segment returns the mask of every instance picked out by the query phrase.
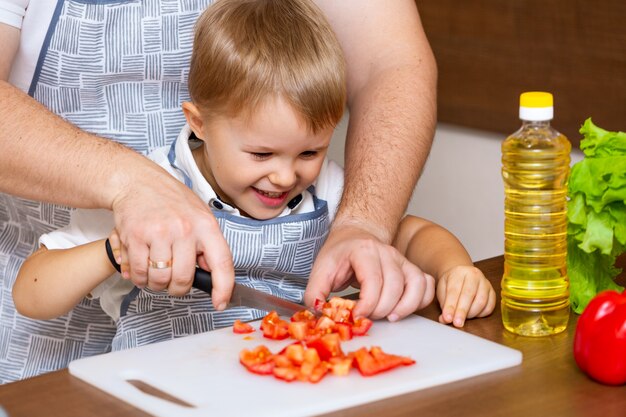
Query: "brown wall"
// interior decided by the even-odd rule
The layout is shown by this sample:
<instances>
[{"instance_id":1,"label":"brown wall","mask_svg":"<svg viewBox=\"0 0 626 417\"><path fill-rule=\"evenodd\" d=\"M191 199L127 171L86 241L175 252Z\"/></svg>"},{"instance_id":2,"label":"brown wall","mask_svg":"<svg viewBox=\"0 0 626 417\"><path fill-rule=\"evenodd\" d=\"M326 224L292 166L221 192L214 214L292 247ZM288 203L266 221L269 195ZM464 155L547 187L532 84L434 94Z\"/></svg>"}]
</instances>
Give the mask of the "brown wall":
<instances>
[{"instance_id":1,"label":"brown wall","mask_svg":"<svg viewBox=\"0 0 626 417\"><path fill-rule=\"evenodd\" d=\"M596 124L606 129L626 131L626 0L416 0L423 24L437 60L439 72L438 99L439 121L510 134L520 125L517 116L519 94L524 91L539 90L552 92L555 97L555 127L567 135L576 146L580 138L578 130L584 120L591 116Z\"/></svg>"}]
</instances>

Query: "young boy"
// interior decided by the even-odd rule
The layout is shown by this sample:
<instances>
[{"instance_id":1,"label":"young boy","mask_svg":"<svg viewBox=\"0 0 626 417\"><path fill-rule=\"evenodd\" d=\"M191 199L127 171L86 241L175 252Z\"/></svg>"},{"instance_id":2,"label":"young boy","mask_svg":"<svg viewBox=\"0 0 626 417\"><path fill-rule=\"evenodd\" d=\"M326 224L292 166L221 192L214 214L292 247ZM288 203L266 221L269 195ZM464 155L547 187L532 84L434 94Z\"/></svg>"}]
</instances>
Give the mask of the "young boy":
<instances>
[{"instance_id":1,"label":"young boy","mask_svg":"<svg viewBox=\"0 0 626 417\"><path fill-rule=\"evenodd\" d=\"M341 118L346 98L344 64L340 46L322 13L309 0L222 0L207 9L197 23L189 80L191 102L182 103L188 124L171 146L155 150L150 157L195 191L213 210L232 251L237 282L301 303L313 261L327 234L342 192L343 170L336 164L325 159L333 129ZM24 263L12 291L18 312L33 318L46 319L65 314L85 296L99 297L102 307L118 324L113 350L151 343L231 325L236 319L249 320L262 317L265 312L243 307L223 310L223 306L213 306L209 295L196 290L177 298L164 291L136 287L114 271L104 250L107 236L118 247L112 213L105 210L76 210L67 227L40 237L41 248ZM429 305L435 294L435 281L430 274L438 278L437 295L443 310L440 321L462 326L465 318L489 315L495 306L495 293L481 272L473 265L461 244L447 231L423 219L407 216L401 225L393 245L412 262L426 272L419 281L403 289L415 292L415 309ZM166 252L156 257L152 247L148 266L157 271L174 267Z\"/></svg>"}]
</instances>

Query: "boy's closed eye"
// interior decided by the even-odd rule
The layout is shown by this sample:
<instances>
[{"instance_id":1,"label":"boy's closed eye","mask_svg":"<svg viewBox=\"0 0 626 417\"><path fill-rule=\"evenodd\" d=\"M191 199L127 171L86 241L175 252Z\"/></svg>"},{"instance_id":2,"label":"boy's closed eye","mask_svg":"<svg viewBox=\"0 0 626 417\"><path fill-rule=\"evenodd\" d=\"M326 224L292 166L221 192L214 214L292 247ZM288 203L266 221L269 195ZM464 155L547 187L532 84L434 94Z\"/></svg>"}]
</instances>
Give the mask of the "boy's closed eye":
<instances>
[{"instance_id":1,"label":"boy's closed eye","mask_svg":"<svg viewBox=\"0 0 626 417\"><path fill-rule=\"evenodd\" d=\"M274 154L267 152L253 152L249 153L254 157L254 159L260 160L264 160L269 158ZM313 150L309 151L301 152L300 157L306 159L311 159L315 158L318 154L318 151L314 151Z\"/></svg>"},{"instance_id":2,"label":"boy's closed eye","mask_svg":"<svg viewBox=\"0 0 626 417\"><path fill-rule=\"evenodd\" d=\"M305 151L300 154L301 157L305 159L310 159L314 158L318 155L318 151Z\"/></svg>"},{"instance_id":3,"label":"boy's closed eye","mask_svg":"<svg viewBox=\"0 0 626 417\"><path fill-rule=\"evenodd\" d=\"M250 154L254 157L252 158L259 160L263 160L267 159L272 156L272 153L266 152L251 152Z\"/></svg>"}]
</instances>

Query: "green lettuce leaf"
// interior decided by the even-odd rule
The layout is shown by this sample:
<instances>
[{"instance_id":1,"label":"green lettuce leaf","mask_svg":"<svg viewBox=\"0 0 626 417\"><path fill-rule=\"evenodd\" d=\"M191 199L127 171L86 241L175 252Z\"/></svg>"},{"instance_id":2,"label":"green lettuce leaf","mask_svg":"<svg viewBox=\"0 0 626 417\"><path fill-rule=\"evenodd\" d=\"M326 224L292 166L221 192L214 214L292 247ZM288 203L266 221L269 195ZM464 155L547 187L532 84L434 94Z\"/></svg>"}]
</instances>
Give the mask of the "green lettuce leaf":
<instances>
[{"instance_id":1,"label":"green lettuce leaf","mask_svg":"<svg viewBox=\"0 0 626 417\"><path fill-rule=\"evenodd\" d=\"M584 137L580 146L586 157L572 167L568 185L568 246L567 263L570 282L570 301L575 312L581 313L591 299L599 292L606 289L623 290L613 279L622 271L614 266L616 258L624 252L626 247L626 132L610 132L595 126L589 117L579 131Z\"/></svg>"},{"instance_id":2,"label":"green lettuce leaf","mask_svg":"<svg viewBox=\"0 0 626 417\"><path fill-rule=\"evenodd\" d=\"M614 277L618 275L622 270L614 267L616 256L612 255L601 255L596 251L589 253L580 248L575 241L569 240L568 245L567 264L570 283L570 300L572 309L579 314L581 313L592 298L600 291L606 289L622 290L622 288L614 282Z\"/></svg>"}]
</instances>

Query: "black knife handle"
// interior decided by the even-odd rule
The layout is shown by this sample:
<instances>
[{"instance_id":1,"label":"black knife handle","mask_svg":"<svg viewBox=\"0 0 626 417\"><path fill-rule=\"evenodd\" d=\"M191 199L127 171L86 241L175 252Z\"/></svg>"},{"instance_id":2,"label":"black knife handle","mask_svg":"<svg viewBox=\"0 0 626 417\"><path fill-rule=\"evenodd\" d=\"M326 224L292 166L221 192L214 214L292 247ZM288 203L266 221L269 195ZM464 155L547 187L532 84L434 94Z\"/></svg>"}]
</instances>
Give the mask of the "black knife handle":
<instances>
[{"instance_id":1,"label":"black knife handle","mask_svg":"<svg viewBox=\"0 0 626 417\"><path fill-rule=\"evenodd\" d=\"M198 267L196 267L192 286L209 294L210 295L212 291L212 278L211 273ZM115 259L108 237L105 242L105 246L108 258L111 263L118 272L121 272L121 268Z\"/></svg>"},{"instance_id":2,"label":"black knife handle","mask_svg":"<svg viewBox=\"0 0 626 417\"><path fill-rule=\"evenodd\" d=\"M211 295L212 289L212 278L211 273L198 267L195 268L194 278L192 286L207 293L207 294Z\"/></svg>"}]
</instances>

